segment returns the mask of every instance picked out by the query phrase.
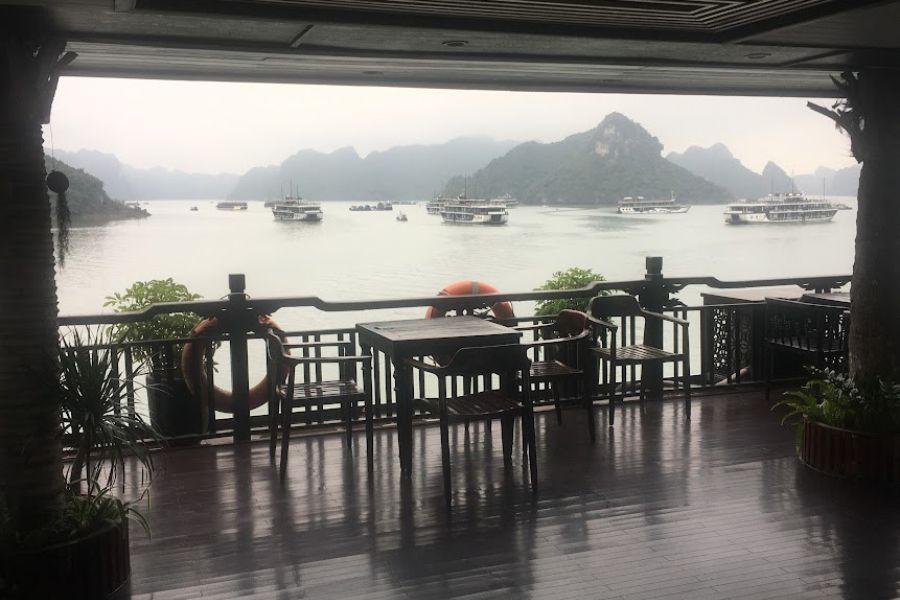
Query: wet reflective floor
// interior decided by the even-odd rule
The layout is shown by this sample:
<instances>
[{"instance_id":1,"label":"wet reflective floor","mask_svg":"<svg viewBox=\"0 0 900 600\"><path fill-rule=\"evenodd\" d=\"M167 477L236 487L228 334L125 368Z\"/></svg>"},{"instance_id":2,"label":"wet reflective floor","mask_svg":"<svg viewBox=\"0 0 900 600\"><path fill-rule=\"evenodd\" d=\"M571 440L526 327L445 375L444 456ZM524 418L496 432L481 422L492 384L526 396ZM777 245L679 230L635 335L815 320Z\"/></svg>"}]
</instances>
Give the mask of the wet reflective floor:
<instances>
[{"instance_id":1,"label":"wet reflective floor","mask_svg":"<svg viewBox=\"0 0 900 600\"><path fill-rule=\"evenodd\" d=\"M152 527L152 539L132 524L132 596L138 600L255 598L414 599L461 598L624 598L895 598L900 592L900 491L832 480L804 468L794 457L792 432L779 426L780 416L769 411L760 392L741 392L697 397L690 424L684 424L679 400L626 404L612 431L606 427L606 407L598 407L598 441L591 445L581 410L567 411L560 426L552 412L537 415L539 492L532 496L521 458L521 433L517 427L513 467L504 469L499 423L459 426L451 432L454 491L452 509L444 508L439 431L434 425L415 429L414 477L401 480L393 427L377 430L373 472L367 472L362 434L351 458L338 434L297 437L291 442L288 480L282 486L263 442L167 450L144 509Z\"/></svg>"}]
</instances>

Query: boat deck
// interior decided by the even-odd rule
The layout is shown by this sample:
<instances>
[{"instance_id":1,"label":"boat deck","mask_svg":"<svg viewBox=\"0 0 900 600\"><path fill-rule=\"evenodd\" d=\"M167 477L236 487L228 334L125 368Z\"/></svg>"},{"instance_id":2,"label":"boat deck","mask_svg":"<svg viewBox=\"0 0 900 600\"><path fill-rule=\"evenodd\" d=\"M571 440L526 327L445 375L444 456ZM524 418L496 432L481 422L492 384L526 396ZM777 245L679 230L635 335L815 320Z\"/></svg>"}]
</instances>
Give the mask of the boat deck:
<instances>
[{"instance_id":1,"label":"boat deck","mask_svg":"<svg viewBox=\"0 0 900 600\"><path fill-rule=\"evenodd\" d=\"M503 467L499 425L472 424L467 434L461 425L452 431L455 492L451 511L443 506L438 427L425 425L415 430L414 476L410 482L401 481L393 427L377 430L374 471L367 474L364 452L350 459L338 434L297 436L291 443L288 479L282 486L264 443L212 445L167 451L151 491L151 540L132 524L133 599L144 600L256 598L413 599L464 598L639 599L662 598L892 598L900 594L900 492L827 479L797 464L792 437L755 391L702 396L695 401L691 424L683 424L679 401L628 403L612 431L607 428L605 408L600 408L597 445L590 445L581 411L566 411L561 427L550 412L537 417L540 491L532 497L523 474L518 430L512 470Z\"/></svg>"}]
</instances>

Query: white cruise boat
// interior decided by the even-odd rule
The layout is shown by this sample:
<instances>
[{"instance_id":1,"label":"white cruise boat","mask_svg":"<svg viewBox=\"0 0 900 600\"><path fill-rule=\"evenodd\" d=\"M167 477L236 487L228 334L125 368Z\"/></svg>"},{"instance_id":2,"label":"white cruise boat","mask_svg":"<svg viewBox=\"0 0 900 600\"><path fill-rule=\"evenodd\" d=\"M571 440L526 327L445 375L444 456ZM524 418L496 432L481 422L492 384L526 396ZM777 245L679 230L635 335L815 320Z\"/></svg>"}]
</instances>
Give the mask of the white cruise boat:
<instances>
[{"instance_id":1,"label":"white cruise boat","mask_svg":"<svg viewBox=\"0 0 900 600\"><path fill-rule=\"evenodd\" d=\"M519 202L509 194L507 193L502 196L497 197L490 200L491 204L498 205L503 205L508 209L517 207L519 204Z\"/></svg>"},{"instance_id":2,"label":"white cruise boat","mask_svg":"<svg viewBox=\"0 0 900 600\"><path fill-rule=\"evenodd\" d=\"M435 215L440 215L444 205L450 200L441 196L436 196L431 200L426 203L426 210L428 214Z\"/></svg>"},{"instance_id":3,"label":"white cruise boat","mask_svg":"<svg viewBox=\"0 0 900 600\"><path fill-rule=\"evenodd\" d=\"M847 210L849 206L820 199L811 199L800 193L790 193L786 194L771 194L766 197L757 200L740 202L728 205L727 209L724 213L725 222L729 224L775 223L807 223L826 222L832 220L838 210Z\"/></svg>"},{"instance_id":4,"label":"white cruise boat","mask_svg":"<svg viewBox=\"0 0 900 600\"><path fill-rule=\"evenodd\" d=\"M494 204L490 201L482 199L470 199L462 197L455 200L447 201L440 212L442 218L445 223L489 225L502 225L507 223L509 214L505 205Z\"/></svg>"},{"instance_id":5,"label":"white cruise boat","mask_svg":"<svg viewBox=\"0 0 900 600\"><path fill-rule=\"evenodd\" d=\"M216 208L219 210L248 210L248 205L246 202L238 201L221 201L216 204Z\"/></svg>"},{"instance_id":6,"label":"white cruise boat","mask_svg":"<svg viewBox=\"0 0 900 600\"><path fill-rule=\"evenodd\" d=\"M639 214L643 213L652 214L681 213L686 213L691 207L677 204L674 193L669 199L659 200L647 200L643 196L631 197L626 197L618 203L617 212L621 214Z\"/></svg>"},{"instance_id":7,"label":"white cruise boat","mask_svg":"<svg viewBox=\"0 0 900 600\"><path fill-rule=\"evenodd\" d=\"M287 196L282 201L275 203L272 207L272 212L275 220L282 221L296 221L317 222L322 220L323 215L320 204L316 202L305 201L300 197Z\"/></svg>"}]
</instances>

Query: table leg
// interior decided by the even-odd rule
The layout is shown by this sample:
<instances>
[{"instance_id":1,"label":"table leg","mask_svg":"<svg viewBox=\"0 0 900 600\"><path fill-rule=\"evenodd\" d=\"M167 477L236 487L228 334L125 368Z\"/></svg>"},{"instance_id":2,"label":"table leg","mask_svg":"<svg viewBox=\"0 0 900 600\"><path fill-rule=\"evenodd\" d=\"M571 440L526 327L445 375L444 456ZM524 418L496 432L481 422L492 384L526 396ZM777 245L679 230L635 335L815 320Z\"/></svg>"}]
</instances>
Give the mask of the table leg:
<instances>
[{"instance_id":1,"label":"table leg","mask_svg":"<svg viewBox=\"0 0 900 600\"><path fill-rule=\"evenodd\" d=\"M412 368L401 359L394 360L394 372L396 391L398 442L401 468L402 474L407 478L411 476L412 468L413 437L412 432L413 408L413 375Z\"/></svg>"}]
</instances>

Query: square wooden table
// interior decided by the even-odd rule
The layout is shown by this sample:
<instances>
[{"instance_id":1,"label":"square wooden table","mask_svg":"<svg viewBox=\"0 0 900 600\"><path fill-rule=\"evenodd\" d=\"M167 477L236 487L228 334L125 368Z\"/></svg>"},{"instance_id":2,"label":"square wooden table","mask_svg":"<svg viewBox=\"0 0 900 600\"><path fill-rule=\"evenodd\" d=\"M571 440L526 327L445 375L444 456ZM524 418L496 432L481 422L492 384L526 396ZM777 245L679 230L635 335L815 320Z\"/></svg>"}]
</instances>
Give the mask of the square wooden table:
<instances>
[{"instance_id":1,"label":"square wooden table","mask_svg":"<svg viewBox=\"0 0 900 600\"><path fill-rule=\"evenodd\" d=\"M411 475L412 463L413 376L411 367L405 363L408 358L430 355L450 355L461 348L519 343L521 332L496 323L472 316L406 320L356 324L357 334L363 354L369 354L374 349L383 353L390 358L394 369L397 410L398 445L402 473L407 476Z\"/></svg>"}]
</instances>

